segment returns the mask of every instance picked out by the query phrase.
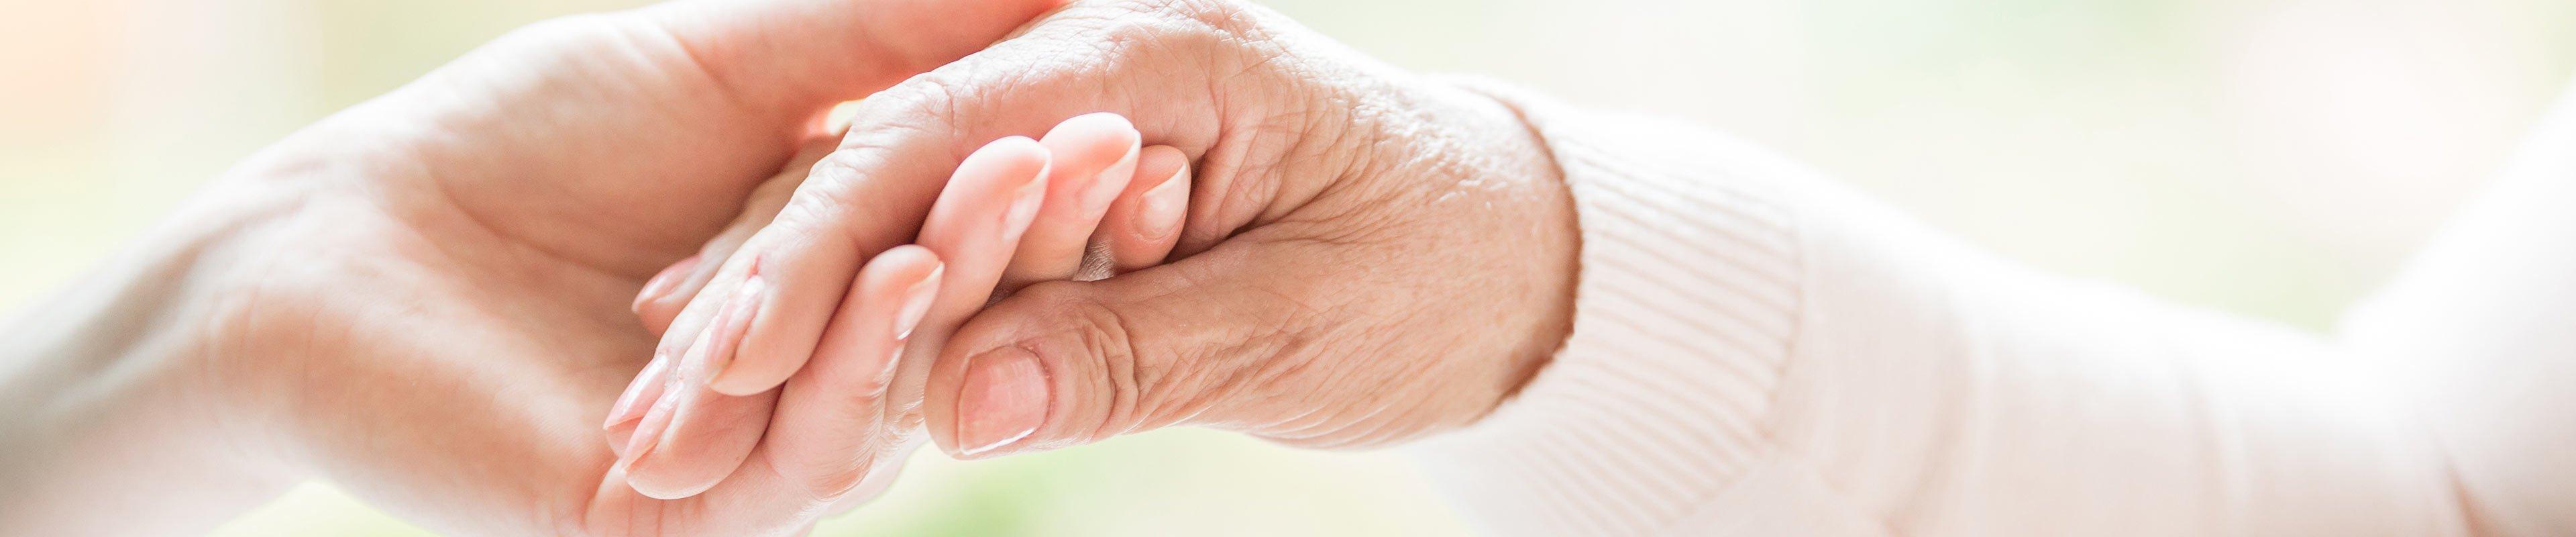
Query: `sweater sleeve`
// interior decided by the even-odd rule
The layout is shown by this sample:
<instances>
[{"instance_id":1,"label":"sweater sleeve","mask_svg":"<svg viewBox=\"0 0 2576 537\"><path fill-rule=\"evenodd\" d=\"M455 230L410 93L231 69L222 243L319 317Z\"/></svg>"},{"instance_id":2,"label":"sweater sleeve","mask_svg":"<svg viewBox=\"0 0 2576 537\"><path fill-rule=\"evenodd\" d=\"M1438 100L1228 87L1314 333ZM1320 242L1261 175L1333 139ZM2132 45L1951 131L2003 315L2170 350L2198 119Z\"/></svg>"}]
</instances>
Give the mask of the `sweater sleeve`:
<instances>
[{"instance_id":1,"label":"sweater sleeve","mask_svg":"<svg viewBox=\"0 0 2576 537\"><path fill-rule=\"evenodd\" d=\"M2042 274L1994 259L1756 147L1690 126L1572 110L1500 85L1469 83L1521 110L1553 152L1577 203L1582 240L1575 326L1564 349L1518 395L1475 426L1426 441L1415 451L1468 517L1490 533L1510 535L2442 535L2466 533L2462 510L2441 455L2386 370L2317 335L2163 303L2123 288Z\"/></svg>"}]
</instances>

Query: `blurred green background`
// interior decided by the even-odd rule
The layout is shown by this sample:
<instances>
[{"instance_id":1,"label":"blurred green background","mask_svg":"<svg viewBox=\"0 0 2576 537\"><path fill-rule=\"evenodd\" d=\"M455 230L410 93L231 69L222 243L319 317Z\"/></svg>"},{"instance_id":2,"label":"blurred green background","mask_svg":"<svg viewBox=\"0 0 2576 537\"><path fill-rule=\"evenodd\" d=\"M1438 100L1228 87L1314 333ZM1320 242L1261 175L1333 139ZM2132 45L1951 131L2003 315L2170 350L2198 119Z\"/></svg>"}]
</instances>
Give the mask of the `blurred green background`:
<instances>
[{"instance_id":1,"label":"blurred green background","mask_svg":"<svg viewBox=\"0 0 2576 537\"><path fill-rule=\"evenodd\" d=\"M1852 182L1974 242L2043 268L2136 285L2175 300L2318 328L2388 274L2504 156L2568 77L2576 52L2576 4L2549 0L1285 0L1270 5L1360 49L1413 69L1491 74L1589 105L1682 116L1763 142ZM142 229L224 166L304 123L400 84L511 27L547 16L637 4L620 0L0 0L0 250L0 306L18 307L59 286ZM823 535L1317 535L1441 535L1466 531L1397 453L1308 453L1203 431L1166 431L1063 452L968 464L925 452L884 500L821 526ZM422 532L313 483L229 524L220 535L408 535Z\"/></svg>"}]
</instances>

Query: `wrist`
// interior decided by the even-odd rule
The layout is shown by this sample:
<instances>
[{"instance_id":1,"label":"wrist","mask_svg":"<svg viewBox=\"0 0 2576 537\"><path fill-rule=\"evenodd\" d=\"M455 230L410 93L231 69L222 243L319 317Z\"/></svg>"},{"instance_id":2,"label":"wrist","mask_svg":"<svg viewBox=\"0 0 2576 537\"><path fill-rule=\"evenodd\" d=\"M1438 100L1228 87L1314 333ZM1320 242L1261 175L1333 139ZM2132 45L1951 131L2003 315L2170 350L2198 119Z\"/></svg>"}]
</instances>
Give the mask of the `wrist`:
<instances>
[{"instance_id":1,"label":"wrist","mask_svg":"<svg viewBox=\"0 0 2576 537\"><path fill-rule=\"evenodd\" d=\"M1507 251L1504 258L1516 285L1504 289L1514 305L1509 311L1527 312L1517 323L1492 327L1496 338L1520 338L1509 359L1499 365L1502 387L1497 392L1496 405L1522 391L1565 345L1573 330L1580 265L1581 240L1574 197L1546 139L1514 101L1486 92L1473 83L1443 83L1437 85L1457 97L1459 125L1486 138L1472 145L1483 149L1475 171L1513 190L1515 203L1501 208L1514 212L1520 229L1498 231L1499 245Z\"/></svg>"},{"instance_id":2,"label":"wrist","mask_svg":"<svg viewBox=\"0 0 2576 537\"><path fill-rule=\"evenodd\" d=\"M253 307L238 300L235 264L250 253L241 246L242 229L255 226L265 212L241 196L205 196L55 296L28 306L0 328L13 343L0 351L0 383L21 413L0 420L0 464L0 519L26 522L26 528L63 529L64 533L197 532L282 488L293 480L270 450L248 441L260 438L234 409L231 387L213 374L232 340L228 335L237 313ZM151 520L127 520L109 508L128 507L137 495L158 495Z\"/></svg>"}]
</instances>

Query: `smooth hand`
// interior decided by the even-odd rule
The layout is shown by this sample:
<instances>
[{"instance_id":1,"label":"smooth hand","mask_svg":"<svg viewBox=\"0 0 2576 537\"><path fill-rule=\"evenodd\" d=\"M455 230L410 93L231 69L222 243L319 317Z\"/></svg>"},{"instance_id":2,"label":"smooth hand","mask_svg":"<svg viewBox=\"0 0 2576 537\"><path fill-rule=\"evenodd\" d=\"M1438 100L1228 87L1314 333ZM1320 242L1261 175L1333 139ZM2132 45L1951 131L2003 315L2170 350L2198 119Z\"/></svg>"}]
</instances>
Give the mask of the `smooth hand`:
<instances>
[{"instance_id":1,"label":"smooth hand","mask_svg":"<svg viewBox=\"0 0 2576 537\"><path fill-rule=\"evenodd\" d=\"M233 275L226 325L202 368L246 445L276 446L277 467L334 481L382 508L442 531L478 534L755 534L793 532L848 497L814 497L786 471L747 472L738 491L669 502L642 498L610 471L615 458L595 428L620 389L652 355L653 339L628 311L630 300L651 274L698 248L743 210L756 185L781 172L803 175L789 157L820 133L821 115L834 103L859 97L984 46L1052 6L1049 1L809 0L683 1L631 11L564 18L513 32L386 96L361 104L294 135L228 174L218 191L259 191L273 208L231 240L253 254ZM908 237L943 185L937 175L869 199L892 233Z\"/></svg>"}]
</instances>

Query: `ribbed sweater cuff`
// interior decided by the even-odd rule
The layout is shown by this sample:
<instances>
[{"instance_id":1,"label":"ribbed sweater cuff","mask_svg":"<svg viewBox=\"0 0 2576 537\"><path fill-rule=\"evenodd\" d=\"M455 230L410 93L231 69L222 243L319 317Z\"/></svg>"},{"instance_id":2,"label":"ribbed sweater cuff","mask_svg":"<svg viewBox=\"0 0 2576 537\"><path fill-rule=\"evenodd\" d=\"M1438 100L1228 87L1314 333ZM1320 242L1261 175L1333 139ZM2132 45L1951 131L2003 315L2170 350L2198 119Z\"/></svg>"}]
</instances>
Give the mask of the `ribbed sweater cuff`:
<instances>
[{"instance_id":1,"label":"ribbed sweater cuff","mask_svg":"<svg viewBox=\"0 0 2576 537\"><path fill-rule=\"evenodd\" d=\"M1500 84L1466 79L1459 85L1504 101L1519 111L1551 149L1577 204L1582 243L1574 328L1563 350L1514 398L1475 426L1423 442L1416 452L1468 513L1495 534L1624 535L1662 531L1718 496L1772 451L1765 417L1800 305L1798 240L1775 179L1799 173L1768 153L1693 128L1649 119L1581 113Z\"/></svg>"}]
</instances>

